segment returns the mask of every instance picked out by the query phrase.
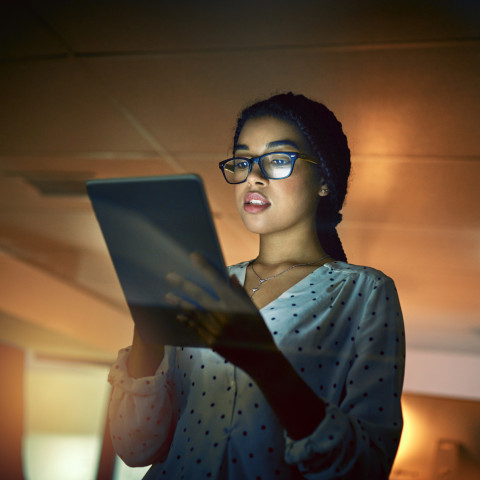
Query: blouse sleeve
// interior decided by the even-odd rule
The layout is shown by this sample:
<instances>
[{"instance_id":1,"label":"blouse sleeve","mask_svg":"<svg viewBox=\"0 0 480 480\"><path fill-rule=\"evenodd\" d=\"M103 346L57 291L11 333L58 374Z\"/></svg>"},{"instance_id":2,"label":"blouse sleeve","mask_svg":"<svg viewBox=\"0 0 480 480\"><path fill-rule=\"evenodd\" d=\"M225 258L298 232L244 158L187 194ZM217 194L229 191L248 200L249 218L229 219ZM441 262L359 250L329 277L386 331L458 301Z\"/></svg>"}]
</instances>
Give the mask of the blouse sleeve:
<instances>
[{"instance_id":1,"label":"blouse sleeve","mask_svg":"<svg viewBox=\"0 0 480 480\"><path fill-rule=\"evenodd\" d=\"M286 436L285 458L287 463L296 465L305 478L312 480L322 480L364 478L387 479L397 450L403 424L400 399L403 382L405 355L405 341L403 320L396 290L393 281L387 277L382 277L376 282L367 301L359 307L362 311L351 337L355 349L344 387L345 395L339 405L326 403L326 417L309 437L295 441Z\"/></svg>"},{"instance_id":2,"label":"blouse sleeve","mask_svg":"<svg viewBox=\"0 0 480 480\"><path fill-rule=\"evenodd\" d=\"M126 348L121 350L116 361L111 368L108 379L113 388L108 412L112 442L116 452L125 463L130 466L145 466L164 459L168 453L176 424L172 398L173 372L169 365L175 365L174 356L175 352L173 348L166 347L164 357L154 376L138 378L130 377L127 371L127 361L130 349Z\"/></svg>"}]
</instances>

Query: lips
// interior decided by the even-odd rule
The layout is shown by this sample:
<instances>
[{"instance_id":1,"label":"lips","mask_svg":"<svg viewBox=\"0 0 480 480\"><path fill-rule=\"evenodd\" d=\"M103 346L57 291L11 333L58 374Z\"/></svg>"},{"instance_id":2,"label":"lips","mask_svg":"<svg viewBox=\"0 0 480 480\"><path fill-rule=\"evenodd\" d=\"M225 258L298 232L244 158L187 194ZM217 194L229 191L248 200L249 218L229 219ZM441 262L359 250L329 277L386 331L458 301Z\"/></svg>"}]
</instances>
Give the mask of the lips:
<instances>
[{"instance_id":1,"label":"lips","mask_svg":"<svg viewBox=\"0 0 480 480\"><path fill-rule=\"evenodd\" d=\"M244 210L249 213L257 213L265 210L271 205L269 201L262 195L256 192L250 192L245 195L244 202Z\"/></svg>"}]
</instances>

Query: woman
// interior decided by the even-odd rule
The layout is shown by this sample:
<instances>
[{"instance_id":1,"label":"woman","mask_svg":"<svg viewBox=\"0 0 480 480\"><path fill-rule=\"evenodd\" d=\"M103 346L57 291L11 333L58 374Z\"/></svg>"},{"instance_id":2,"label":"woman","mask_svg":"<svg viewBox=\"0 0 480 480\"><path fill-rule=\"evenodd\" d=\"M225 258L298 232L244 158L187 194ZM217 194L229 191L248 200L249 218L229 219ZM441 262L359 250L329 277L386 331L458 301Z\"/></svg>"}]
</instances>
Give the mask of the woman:
<instances>
[{"instance_id":1,"label":"woman","mask_svg":"<svg viewBox=\"0 0 480 480\"><path fill-rule=\"evenodd\" d=\"M135 333L132 348L122 350L109 378L114 387L110 411L111 432L115 449L128 465L154 465L144 478L198 479L203 478L232 479L387 479L403 428L400 401L404 364L404 339L402 315L393 281L377 270L348 264L335 228L346 193L351 157L341 125L325 106L292 93L273 96L244 110L239 118L234 139L233 158L220 163L226 181L234 185L236 206L247 229L260 235L260 247L257 259L230 267L231 284L226 284L201 258L192 258L209 276L216 287L214 297L172 273L170 283L184 291L181 298L169 293L169 302L184 309L178 320L195 330L210 348L178 348L148 345ZM241 310L248 312L241 315L228 313Z\"/></svg>"}]
</instances>

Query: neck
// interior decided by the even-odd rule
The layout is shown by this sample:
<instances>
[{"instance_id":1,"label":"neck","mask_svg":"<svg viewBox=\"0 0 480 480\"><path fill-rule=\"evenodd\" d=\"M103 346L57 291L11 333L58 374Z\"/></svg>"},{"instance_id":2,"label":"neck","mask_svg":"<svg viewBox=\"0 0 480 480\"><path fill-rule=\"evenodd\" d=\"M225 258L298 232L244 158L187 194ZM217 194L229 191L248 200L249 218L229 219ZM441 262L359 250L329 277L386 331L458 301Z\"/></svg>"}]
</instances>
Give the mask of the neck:
<instances>
[{"instance_id":1,"label":"neck","mask_svg":"<svg viewBox=\"0 0 480 480\"><path fill-rule=\"evenodd\" d=\"M314 262L324 256L325 252L322 247L319 241L315 231L310 231L300 235L296 235L279 232L272 234L264 234L260 235L260 243L259 254L255 263L267 266L276 266L283 265L287 266L291 264Z\"/></svg>"}]
</instances>

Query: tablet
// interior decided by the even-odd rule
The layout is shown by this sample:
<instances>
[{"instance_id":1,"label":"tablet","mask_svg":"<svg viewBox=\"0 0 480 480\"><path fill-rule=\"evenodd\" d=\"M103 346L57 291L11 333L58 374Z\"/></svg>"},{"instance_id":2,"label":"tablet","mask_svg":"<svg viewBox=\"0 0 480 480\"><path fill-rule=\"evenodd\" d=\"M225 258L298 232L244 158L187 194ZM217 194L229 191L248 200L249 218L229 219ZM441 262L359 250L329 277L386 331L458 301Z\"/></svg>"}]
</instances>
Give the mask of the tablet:
<instances>
[{"instance_id":1,"label":"tablet","mask_svg":"<svg viewBox=\"0 0 480 480\"><path fill-rule=\"evenodd\" d=\"M165 294L173 289L164 279L169 272L174 272L208 289L209 284L189 260L190 252L200 252L224 277L228 276L201 177L191 174L182 175L92 180L87 182L87 190L131 314L141 336L146 341L168 345L202 347L203 343L191 329L179 323L175 316L181 311L165 302Z\"/></svg>"}]
</instances>

